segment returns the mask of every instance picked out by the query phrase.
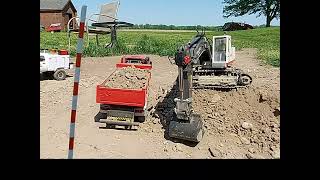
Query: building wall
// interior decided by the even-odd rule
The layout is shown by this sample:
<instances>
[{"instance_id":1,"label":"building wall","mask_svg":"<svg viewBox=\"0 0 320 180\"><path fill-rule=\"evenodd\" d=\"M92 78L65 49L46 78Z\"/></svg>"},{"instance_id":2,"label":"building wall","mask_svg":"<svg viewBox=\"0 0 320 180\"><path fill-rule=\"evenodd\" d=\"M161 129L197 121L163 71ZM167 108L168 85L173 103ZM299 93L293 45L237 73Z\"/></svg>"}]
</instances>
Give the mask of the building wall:
<instances>
[{"instance_id":1,"label":"building wall","mask_svg":"<svg viewBox=\"0 0 320 180\"><path fill-rule=\"evenodd\" d=\"M61 11L60 13L56 12L40 12L40 23L46 28L50 26L51 24L60 23L63 25L63 17Z\"/></svg>"},{"instance_id":2,"label":"building wall","mask_svg":"<svg viewBox=\"0 0 320 180\"><path fill-rule=\"evenodd\" d=\"M61 11L52 11L40 12L40 23L46 28L50 26L51 24L60 23L61 23L62 29L66 30L67 28L67 24L70 18L67 12L71 10L71 18L76 16L77 14L74 8L73 9L70 3ZM73 27L77 27L75 19L73 22Z\"/></svg>"}]
</instances>

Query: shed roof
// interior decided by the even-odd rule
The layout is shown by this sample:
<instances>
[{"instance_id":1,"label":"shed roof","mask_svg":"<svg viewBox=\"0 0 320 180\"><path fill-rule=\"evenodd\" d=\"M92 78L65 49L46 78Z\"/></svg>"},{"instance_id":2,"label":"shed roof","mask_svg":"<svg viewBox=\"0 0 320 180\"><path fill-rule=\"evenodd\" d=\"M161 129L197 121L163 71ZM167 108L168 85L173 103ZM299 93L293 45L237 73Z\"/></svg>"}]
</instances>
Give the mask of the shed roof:
<instances>
[{"instance_id":1,"label":"shed roof","mask_svg":"<svg viewBox=\"0 0 320 180\"><path fill-rule=\"evenodd\" d=\"M40 0L40 10L63 10L63 9L67 4L70 0Z\"/></svg>"}]
</instances>

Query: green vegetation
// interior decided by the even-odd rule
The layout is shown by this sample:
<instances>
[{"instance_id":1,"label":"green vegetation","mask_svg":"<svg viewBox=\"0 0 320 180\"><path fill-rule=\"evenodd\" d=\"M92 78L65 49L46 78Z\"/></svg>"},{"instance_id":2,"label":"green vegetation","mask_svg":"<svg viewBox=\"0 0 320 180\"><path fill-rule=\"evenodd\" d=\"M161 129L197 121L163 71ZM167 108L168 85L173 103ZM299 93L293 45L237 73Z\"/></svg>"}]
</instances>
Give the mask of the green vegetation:
<instances>
[{"instance_id":1,"label":"green vegetation","mask_svg":"<svg viewBox=\"0 0 320 180\"><path fill-rule=\"evenodd\" d=\"M105 44L110 42L110 36L99 36L100 47L96 45L95 38L91 36L89 46L85 34L85 43L84 56L99 57L114 55L131 54L155 54L163 56L173 56L177 48L190 40L197 33L194 31L187 32L167 31L138 31L131 30L130 32L122 31L118 31L118 46L114 49L103 48ZM228 34L232 36L233 44L238 50L245 48L258 48L258 57L265 62L274 66L280 66L280 27L272 27L270 28L261 28L252 30L228 32ZM63 32L59 33L53 33L41 32L40 37L40 48L47 49L55 48L56 49L68 49L68 40L67 33ZM71 56L76 54L77 36L72 33L71 48ZM208 38L215 35L223 35L223 32L219 31L208 31L206 34Z\"/></svg>"},{"instance_id":2,"label":"green vegetation","mask_svg":"<svg viewBox=\"0 0 320 180\"><path fill-rule=\"evenodd\" d=\"M161 25L144 24L135 24L134 26L127 28L130 29L150 29L167 30L193 30L197 29L201 30L203 29L207 31L216 31L221 30L222 26L203 26L199 25L195 26L181 26L169 25L165 25L159 24Z\"/></svg>"}]
</instances>

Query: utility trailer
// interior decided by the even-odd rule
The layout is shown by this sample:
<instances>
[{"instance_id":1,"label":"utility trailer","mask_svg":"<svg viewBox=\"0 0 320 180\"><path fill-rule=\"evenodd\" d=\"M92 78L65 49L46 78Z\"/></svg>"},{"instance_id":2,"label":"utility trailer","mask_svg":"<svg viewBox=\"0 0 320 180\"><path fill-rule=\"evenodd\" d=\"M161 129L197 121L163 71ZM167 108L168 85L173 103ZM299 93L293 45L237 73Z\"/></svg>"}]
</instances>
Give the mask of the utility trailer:
<instances>
[{"instance_id":1,"label":"utility trailer","mask_svg":"<svg viewBox=\"0 0 320 180\"><path fill-rule=\"evenodd\" d=\"M122 57L120 63L136 64L148 64L152 65L152 63L149 57L144 55L126 55Z\"/></svg>"},{"instance_id":2,"label":"utility trailer","mask_svg":"<svg viewBox=\"0 0 320 180\"><path fill-rule=\"evenodd\" d=\"M53 50L41 49L40 52L40 75L44 75L48 77L52 77L58 81L65 80L65 79L67 75L67 70L73 69L73 67L74 63L70 62L70 56L68 51L66 50Z\"/></svg>"},{"instance_id":3,"label":"utility trailer","mask_svg":"<svg viewBox=\"0 0 320 180\"><path fill-rule=\"evenodd\" d=\"M115 128L115 126L122 126L126 129L131 129L136 126L139 126L139 124L144 122L148 114L147 110L148 92L149 84L151 77L150 71L146 74L146 83L143 88L135 89L130 89L114 88L106 87L106 84L111 77L119 70L126 67L132 67L146 70L151 70L152 66L149 64L138 64L124 63L120 63L116 65L116 69L102 84L97 86L96 93L96 101L100 106L100 110L98 114L95 119L95 122L101 123L105 123L108 128Z\"/></svg>"},{"instance_id":4,"label":"utility trailer","mask_svg":"<svg viewBox=\"0 0 320 180\"><path fill-rule=\"evenodd\" d=\"M120 59L120 63L116 64L117 69L118 68L121 68L131 66L133 66L140 69L144 69L151 70L152 68L152 62L148 56L140 55L125 55Z\"/></svg>"}]
</instances>

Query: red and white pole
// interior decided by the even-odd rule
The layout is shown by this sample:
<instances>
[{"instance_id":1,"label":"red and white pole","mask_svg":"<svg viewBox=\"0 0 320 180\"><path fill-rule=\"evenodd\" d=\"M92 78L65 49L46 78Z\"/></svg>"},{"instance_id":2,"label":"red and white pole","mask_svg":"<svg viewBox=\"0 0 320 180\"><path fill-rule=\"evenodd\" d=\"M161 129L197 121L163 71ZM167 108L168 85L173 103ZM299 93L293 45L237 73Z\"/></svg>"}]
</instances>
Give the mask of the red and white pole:
<instances>
[{"instance_id":1,"label":"red and white pole","mask_svg":"<svg viewBox=\"0 0 320 180\"><path fill-rule=\"evenodd\" d=\"M80 23L78 40L77 45L76 65L75 70L74 84L73 93L72 103L71 116L70 128L69 139L69 144L68 159L73 159L74 140L75 134L75 128L76 114L78 98L78 94L80 78L80 70L81 60L83 49L83 41L85 22L86 16L87 6L82 6L81 12Z\"/></svg>"}]
</instances>

